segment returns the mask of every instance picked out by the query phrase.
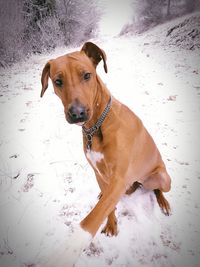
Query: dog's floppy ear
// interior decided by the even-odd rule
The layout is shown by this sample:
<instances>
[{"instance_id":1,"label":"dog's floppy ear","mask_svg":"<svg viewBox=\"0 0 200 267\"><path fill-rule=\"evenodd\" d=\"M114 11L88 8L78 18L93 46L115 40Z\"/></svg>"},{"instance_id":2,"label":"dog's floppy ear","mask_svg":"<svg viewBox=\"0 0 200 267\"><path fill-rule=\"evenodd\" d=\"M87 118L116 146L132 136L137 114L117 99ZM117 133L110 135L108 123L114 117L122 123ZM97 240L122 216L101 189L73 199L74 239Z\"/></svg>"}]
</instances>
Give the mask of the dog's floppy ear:
<instances>
[{"instance_id":1,"label":"dog's floppy ear","mask_svg":"<svg viewBox=\"0 0 200 267\"><path fill-rule=\"evenodd\" d=\"M41 78L42 88L40 96L41 97L43 96L45 92L48 87L48 81L50 74L50 60L49 63L48 61L43 69Z\"/></svg>"},{"instance_id":2,"label":"dog's floppy ear","mask_svg":"<svg viewBox=\"0 0 200 267\"><path fill-rule=\"evenodd\" d=\"M86 42L83 46L81 50L82 51L84 51L86 55L90 58L95 67L97 66L99 62L103 59L104 67L105 72L107 73L108 69L107 71L106 56L106 55L104 51L98 47L98 46L91 42Z\"/></svg>"}]
</instances>

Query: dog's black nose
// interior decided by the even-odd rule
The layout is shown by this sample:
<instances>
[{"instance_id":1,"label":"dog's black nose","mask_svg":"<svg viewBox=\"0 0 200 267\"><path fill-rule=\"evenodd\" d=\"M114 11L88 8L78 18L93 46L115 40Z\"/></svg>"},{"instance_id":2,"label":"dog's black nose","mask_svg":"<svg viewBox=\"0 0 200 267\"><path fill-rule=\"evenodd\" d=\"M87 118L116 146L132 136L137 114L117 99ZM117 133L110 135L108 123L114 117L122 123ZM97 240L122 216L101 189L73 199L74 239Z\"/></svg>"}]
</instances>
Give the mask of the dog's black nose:
<instances>
[{"instance_id":1,"label":"dog's black nose","mask_svg":"<svg viewBox=\"0 0 200 267\"><path fill-rule=\"evenodd\" d=\"M76 123L83 122L87 120L87 112L85 107L81 105L77 105L77 104L75 105L71 105L71 106L68 110L68 115L71 123Z\"/></svg>"}]
</instances>

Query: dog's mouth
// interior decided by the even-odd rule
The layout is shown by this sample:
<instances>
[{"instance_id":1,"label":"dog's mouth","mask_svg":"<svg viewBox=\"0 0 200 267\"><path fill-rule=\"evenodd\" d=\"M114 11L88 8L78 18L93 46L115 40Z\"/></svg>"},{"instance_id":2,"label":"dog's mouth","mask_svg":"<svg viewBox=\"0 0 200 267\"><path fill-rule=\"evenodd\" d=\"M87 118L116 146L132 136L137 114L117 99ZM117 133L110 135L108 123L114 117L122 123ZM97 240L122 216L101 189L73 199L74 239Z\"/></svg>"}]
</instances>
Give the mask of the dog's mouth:
<instances>
[{"instance_id":1,"label":"dog's mouth","mask_svg":"<svg viewBox=\"0 0 200 267\"><path fill-rule=\"evenodd\" d=\"M77 123L76 124L76 125L81 126L82 126L86 123L84 122L79 122Z\"/></svg>"},{"instance_id":2,"label":"dog's mouth","mask_svg":"<svg viewBox=\"0 0 200 267\"><path fill-rule=\"evenodd\" d=\"M70 124L74 124L79 126L83 126L88 120L89 116L87 115L86 115L82 117L74 117L67 113L66 115L65 113L65 117L68 123Z\"/></svg>"}]
</instances>

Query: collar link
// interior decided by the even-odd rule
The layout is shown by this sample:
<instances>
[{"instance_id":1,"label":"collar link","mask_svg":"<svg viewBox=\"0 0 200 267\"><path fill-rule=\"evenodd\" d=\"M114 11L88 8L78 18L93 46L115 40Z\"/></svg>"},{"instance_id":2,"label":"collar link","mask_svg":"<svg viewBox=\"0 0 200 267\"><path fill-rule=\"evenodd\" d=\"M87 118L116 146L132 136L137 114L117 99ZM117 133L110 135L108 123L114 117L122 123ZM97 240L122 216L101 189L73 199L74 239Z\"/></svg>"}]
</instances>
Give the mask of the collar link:
<instances>
[{"instance_id":1,"label":"collar link","mask_svg":"<svg viewBox=\"0 0 200 267\"><path fill-rule=\"evenodd\" d=\"M108 103L106 107L101 115L97 121L91 128L87 129L86 127L82 126L82 131L87 140L87 145L86 145L88 150L91 150L92 144L92 139L95 133L99 130L105 119L111 108L112 104L112 97L111 95Z\"/></svg>"}]
</instances>

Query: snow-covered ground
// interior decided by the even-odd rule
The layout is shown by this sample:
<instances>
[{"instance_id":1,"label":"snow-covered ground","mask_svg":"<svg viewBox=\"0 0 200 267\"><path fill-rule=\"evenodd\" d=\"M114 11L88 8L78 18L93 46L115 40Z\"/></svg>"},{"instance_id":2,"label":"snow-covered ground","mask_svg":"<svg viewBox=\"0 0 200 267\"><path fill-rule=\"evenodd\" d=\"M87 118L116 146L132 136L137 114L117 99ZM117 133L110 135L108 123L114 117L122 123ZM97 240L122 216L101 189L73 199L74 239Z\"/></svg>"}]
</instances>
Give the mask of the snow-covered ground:
<instances>
[{"instance_id":1,"label":"snow-covered ground","mask_svg":"<svg viewBox=\"0 0 200 267\"><path fill-rule=\"evenodd\" d=\"M200 178L200 140L199 136L200 122L200 50L181 50L174 46L165 46L164 37L159 37L160 32L167 32L168 25L162 25L139 37L103 38L94 41L105 50L108 58L108 74L104 73L101 63L98 67L98 73L107 85L112 94L126 104L138 114L153 137L159 148L172 178L172 189L166 196L172 207L172 216L166 217L161 213L153 193L139 189L132 195L123 197L117 207L119 233L117 237L106 237L99 231L88 248L81 254L75 267L130 267L135 266L154 267L191 267L200 266L200 202L199 198ZM0 267L34 267L38 263L42 265L52 251L65 241L69 240L74 230L75 225L81 221L96 203L99 190L95 177L84 156L82 149L81 127L68 124L65 120L62 105L50 86L42 99L39 98L41 88L40 77L42 69L47 60L72 50L60 49L50 55L34 56L25 62L19 63L8 69L0 71L0 221Z\"/></svg>"}]
</instances>

